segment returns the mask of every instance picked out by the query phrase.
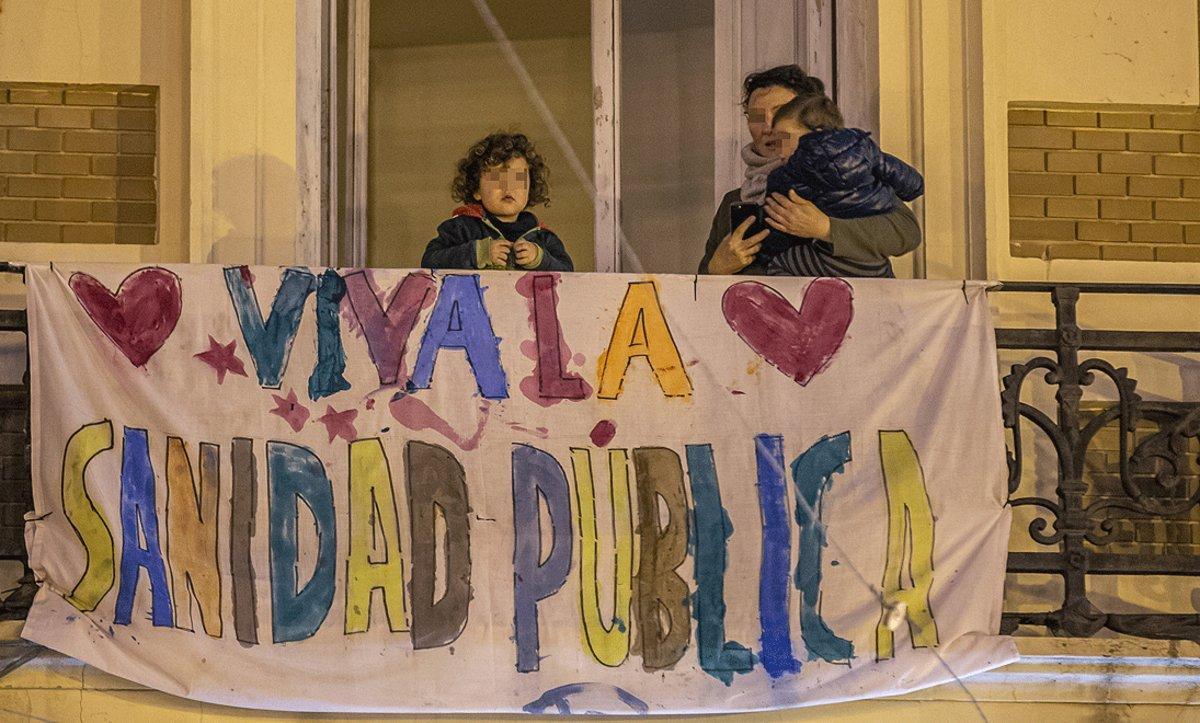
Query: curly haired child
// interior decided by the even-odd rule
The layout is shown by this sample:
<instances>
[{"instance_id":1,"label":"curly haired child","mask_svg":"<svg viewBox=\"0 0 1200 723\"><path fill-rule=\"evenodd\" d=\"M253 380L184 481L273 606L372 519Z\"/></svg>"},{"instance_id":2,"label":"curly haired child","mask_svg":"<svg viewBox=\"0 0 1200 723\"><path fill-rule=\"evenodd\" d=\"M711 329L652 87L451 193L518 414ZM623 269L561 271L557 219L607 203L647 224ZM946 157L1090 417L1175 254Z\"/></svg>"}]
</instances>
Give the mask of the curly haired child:
<instances>
[{"instance_id":1,"label":"curly haired child","mask_svg":"<svg viewBox=\"0 0 1200 723\"><path fill-rule=\"evenodd\" d=\"M422 258L422 267L438 269L513 269L573 271L573 263L561 240L538 220L526 207L548 202L547 167L526 135L518 133L493 133L472 145L464 158L459 161L451 196L464 204L452 211L452 217L439 225L436 238L429 242Z\"/></svg>"}]
</instances>

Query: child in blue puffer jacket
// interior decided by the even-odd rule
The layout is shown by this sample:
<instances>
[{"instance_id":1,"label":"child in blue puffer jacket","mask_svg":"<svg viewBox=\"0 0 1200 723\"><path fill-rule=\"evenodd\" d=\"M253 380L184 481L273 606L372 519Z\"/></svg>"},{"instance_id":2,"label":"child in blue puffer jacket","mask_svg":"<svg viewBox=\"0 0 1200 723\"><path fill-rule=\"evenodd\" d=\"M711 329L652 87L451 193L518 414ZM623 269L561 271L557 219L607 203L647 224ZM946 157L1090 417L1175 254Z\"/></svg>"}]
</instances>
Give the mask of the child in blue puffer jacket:
<instances>
[{"instance_id":1,"label":"child in blue puffer jacket","mask_svg":"<svg viewBox=\"0 0 1200 723\"><path fill-rule=\"evenodd\" d=\"M774 116L772 131L777 140L779 156L788 159L768 176L767 193L794 191L832 218L858 218L888 213L903 202L913 200L923 194L923 178L915 168L880 149L867 131L845 127L841 113L833 101L822 95L796 98L780 108ZM828 243L819 240L803 239L772 231L776 248L783 247L767 263L768 274L780 275L819 276L871 276L894 277L888 260L876 265L859 264L838 257Z\"/></svg>"}]
</instances>

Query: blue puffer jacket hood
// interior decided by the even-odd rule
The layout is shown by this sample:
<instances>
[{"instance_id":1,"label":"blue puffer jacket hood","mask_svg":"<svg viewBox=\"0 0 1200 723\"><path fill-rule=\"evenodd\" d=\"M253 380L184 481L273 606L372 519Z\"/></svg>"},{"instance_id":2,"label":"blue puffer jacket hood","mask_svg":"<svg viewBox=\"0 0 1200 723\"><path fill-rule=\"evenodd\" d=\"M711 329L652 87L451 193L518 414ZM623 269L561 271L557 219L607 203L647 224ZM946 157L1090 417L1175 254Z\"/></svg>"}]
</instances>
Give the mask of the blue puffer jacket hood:
<instances>
[{"instance_id":1,"label":"blue puffer jacket hood","mask_svg":"<svg viewBox=\"0 0 1200 723\"><path fill-rule=\"evenodd\" d=\"M923 177L916 169L895 157L883 152L866 131L852 128L813 131L800 138L797 149L785 164L773 171L768 178L768 193L793 190L833 218L853 218L882 214L892 210L903 201L910 201L923 194Z\"/></svg>"}]
</instances>

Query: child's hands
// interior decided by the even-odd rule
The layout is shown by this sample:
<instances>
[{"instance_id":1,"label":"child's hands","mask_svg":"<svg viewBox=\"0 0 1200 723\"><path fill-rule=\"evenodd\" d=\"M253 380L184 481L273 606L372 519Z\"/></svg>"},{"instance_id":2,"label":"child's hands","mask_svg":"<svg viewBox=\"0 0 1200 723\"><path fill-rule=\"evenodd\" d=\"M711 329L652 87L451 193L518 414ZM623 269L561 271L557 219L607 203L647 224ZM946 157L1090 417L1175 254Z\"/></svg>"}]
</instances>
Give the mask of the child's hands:
<instances>
[{"instance_id":1,"label":"child's hands","mask_svg":"<svg viewBox=\"0 0 1200 723\"><path fill-rule=\"evenodd\" d=\"M491 243L489 251L489 262L493 265L503 266L507 265L509 255L514 243L502 238L496 240Z\"/></svg>"},{"instance_id":2,"label":"child's hands","mask_svg":"<svg viewBox=\"0 0 1200 723\"><path fill-rule=\"evenodd\" d=\"M538 255L538 247L534 244L526 240L518 240L513 246L513 250L515 251L517 264L523 267L527 267L532 266Z\"/></svg>"}]
</instances>

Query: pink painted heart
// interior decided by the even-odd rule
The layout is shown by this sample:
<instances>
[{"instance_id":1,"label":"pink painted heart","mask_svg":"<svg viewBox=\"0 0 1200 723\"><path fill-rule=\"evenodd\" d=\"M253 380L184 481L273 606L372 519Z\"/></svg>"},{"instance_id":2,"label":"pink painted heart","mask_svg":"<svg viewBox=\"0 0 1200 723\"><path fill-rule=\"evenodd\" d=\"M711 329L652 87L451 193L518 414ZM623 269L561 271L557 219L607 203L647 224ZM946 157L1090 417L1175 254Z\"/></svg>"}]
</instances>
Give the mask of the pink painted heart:
<instances>
[{"instance_id":1,"label":"pink painted heart","mask_svg":"<svg viewBox=\"0 0 1200 723\"><path fill-rule=\"evenodd\" d=\"M851 286L841 279L822 278L815 280L807 287L799 311L773 288L757 282L742 282L729 287L723 296L722 309L727 323L749 347L771 364L803 386L827 367L842 344L853 316L853 296Z\"/></svg>"},{"instance_id":2,"label":"pink painted heart","mask_svg":"<svg viewBox=\"0 0 1200 723\"><path fill-rule=\"evenodd\" d=\"M132 273L121 282L115 294L88 273L76 272L70 277L69 284L83 308L97 326L135 366L142 367L162 346L173 331L180 316L182 305L182 291L179 277L166 269L155 267L145 267Z\"/></svg>"}]
</instances>

